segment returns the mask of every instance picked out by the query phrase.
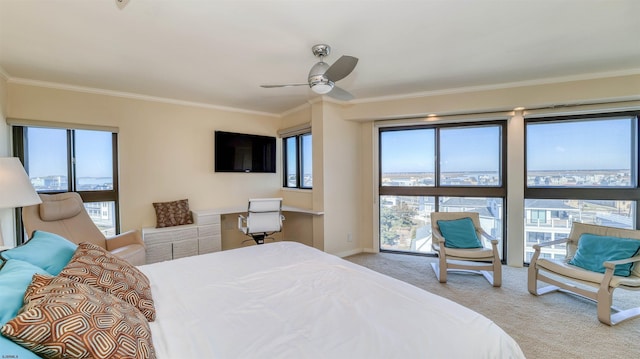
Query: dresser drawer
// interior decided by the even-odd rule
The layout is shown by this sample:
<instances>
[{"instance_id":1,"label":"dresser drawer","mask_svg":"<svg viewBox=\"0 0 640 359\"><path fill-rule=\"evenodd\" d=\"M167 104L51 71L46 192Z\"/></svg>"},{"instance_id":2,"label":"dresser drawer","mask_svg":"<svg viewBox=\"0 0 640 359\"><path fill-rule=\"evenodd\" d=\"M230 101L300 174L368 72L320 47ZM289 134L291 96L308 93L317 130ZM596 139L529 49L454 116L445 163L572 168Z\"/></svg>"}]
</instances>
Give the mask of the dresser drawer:
<instances>
[{"instance_id":1,"label":"dresser drawer","mask_svg":"<svg viewBox=\"0 0 640 359\"><path fill-rule=\"evenodd\" d=\"M172 243L173 247L173 259L197 255L198 253L198 241L197 237L192 239L184 240Z\"/></svg>"}]
</instances>

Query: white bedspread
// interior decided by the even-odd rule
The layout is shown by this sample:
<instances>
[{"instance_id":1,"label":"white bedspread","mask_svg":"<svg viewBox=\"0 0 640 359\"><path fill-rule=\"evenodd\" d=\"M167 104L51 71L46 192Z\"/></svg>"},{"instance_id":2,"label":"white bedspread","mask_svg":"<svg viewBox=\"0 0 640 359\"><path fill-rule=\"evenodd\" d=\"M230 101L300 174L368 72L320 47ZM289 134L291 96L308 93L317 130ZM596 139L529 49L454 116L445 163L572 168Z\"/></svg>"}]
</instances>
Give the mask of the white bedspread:
<instances>
[{"instance_id":1,"label":"white bedspread","mask_svg":"<svg viewBox=\"0 0 640 359\"><path fill-rule=\"evenodd\" d=\"M480 314L439 296L304 245L292 242L277 242L147 265L139 267L150 278L158 319L150 324L158 359L209 358L473 358L524 358L517 343L494 323Z\"/></svg>"}]
</instances>

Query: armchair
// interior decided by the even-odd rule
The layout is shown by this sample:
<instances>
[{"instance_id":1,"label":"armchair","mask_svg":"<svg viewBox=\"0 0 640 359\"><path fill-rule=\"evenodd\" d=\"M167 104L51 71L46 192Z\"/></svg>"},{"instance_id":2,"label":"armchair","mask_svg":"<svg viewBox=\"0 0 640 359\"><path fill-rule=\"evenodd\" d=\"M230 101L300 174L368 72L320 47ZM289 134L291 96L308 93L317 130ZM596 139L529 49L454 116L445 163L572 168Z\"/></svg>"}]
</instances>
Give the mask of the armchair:
<instances>
[{"instance_id":1,"label":"armchair","mask_svg":"<svg viewBox=\"0 0 640 359\"><path fill-rule=\"evenodd\" d=\"M89 216L79 194L75 192L67 192L53 195L41 194L42 204L23 207L22 212L23 222L26 232L30 237L35 230L39 230L57 234L77 244L81 242L89 242L103 248L135 265L145 264L146 260L145 247L139 231L133 230L108 238L98 229Z\"/></svg>"},{"instance_id":2,"label":"armchair","mask_svg":"<svg viewBox=\"0 0 640 359\"><path fill-rule=\"evenodd\" d=\"M261 199L249 199L248 210L246 217L243 215L238 216L238 229L250 237L258 244L263 244L266 237L282 230L282 222L285 217L281 214L282 198L265 198Z\"/></svg>"},{"instance_id":3,"label":"armchair","mask_svg":"<svg viewBox=\"0 0 640 359\"><path fill-rule=\"evenodd\" d=\"M567 238L534 245L534 254L530 262L528 273L528 289L530 293L537 296L556 291L563 291L595 301L597 306L597 316L600 322L611 326L623 321L640 316L640 307L623 310L612 306L613 300L613 293L616 288L640 291L640 256L637 252L626 258L604 262L604 273L590 270L571 264L572 259L576 257L583 234L597 235L596 240L603 241L612 241L611 237L640 240L640 230L623 229L611 227L574 222L570 233ZM566 254L563 259L555 260L540 257L542 248L566 243ZM625 265L633 262L629 276L615 275L616 267ZM538 280L550 284L540 288L537 285Z\"/></svg>"},{"instance_id":4,"label":"armchair","mask_svg":"<svg viewBox=\"0 0 640 359\"><path fill-rule=\"evenodd\" d=\"M480 227L479 214L475 212L431 212L432 238L432 248L438 255L438 261L431 264L437 277L441 283L446 283L447 279L447 271L460 271L481 274L495 287L500 287L502 280L502 271L501 262L497 248L498 240L493 238ZM456 248L453 244L453 238L448 238L443 233L440 221L453 221L465 219L468 218L473 222L470 231L470 235L477 244L474 246L461 246L469 248ZM483 236L487 238L491 241L491 248L486 248L480 240Z\"/></svg>"}]
</instances>

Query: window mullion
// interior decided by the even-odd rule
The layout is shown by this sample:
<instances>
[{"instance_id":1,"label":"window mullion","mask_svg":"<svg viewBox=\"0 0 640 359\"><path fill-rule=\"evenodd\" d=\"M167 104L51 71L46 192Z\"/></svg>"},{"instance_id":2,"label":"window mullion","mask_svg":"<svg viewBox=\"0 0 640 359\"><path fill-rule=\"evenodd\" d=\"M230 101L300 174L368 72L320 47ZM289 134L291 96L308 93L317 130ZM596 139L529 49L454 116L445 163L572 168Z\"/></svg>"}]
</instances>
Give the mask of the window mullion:
<instances>
[{"instance_id":1,"label":"window mullion","mask_svg":"<svg viewBox=\"0 0 640 359\"><path fill-rule=\"evenodd\" d=\"M67 153L68 171L67 175L68 181L68 191L72 192L76 192L76 183L75 172L76 174L75 167L76 163L75 158L75 144L74 131L68 128L67 133Z\"/></svg>"},{"instance_id":2,"label":"window mullion","mask_svg":"<svg viewBox=\"0 0 640 359\"><path fill-rule=\"evenodd\" d=\"M302 140L302 136L303 135L300 134L296 135L296 143L297 149L296 147L297 159L297 182L296 186L301 189L303 185L303 176L302 172L303 166L303 159Z\"/></svg>"}]
</instances>

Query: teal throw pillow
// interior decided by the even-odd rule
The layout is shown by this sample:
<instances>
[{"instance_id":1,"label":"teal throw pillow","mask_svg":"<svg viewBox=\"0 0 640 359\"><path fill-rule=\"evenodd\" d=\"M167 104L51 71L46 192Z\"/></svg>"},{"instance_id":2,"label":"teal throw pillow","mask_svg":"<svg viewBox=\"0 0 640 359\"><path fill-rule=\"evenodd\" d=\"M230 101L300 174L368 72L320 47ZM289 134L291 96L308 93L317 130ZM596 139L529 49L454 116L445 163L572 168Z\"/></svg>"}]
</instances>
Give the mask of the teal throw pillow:
<instances>
[{"instance_id":1,"label":"teal throw pillow","mask_svg":"<svg viewBox=\"0 0 640 359\"><path fill-rule=\"evenodd\" d=\"M451 220L438 220L437 223L442 234L445 240L445 247L452 248L459 248L463 249L468 248L479 248L483 247L482 244L477 236L474 224L470 217L466 217L461 219Z\"/></svg>"},{"instance_id":2,"label":"teal throw pillow","mask_svg":"<svg viewBox=\"0 0 640 359\"><path fill-rule=\"evenodd\" d=\"M27 262L11 259L4 263L0 271L0 326L16 316L19 310L23 305L23 297L28 286L31 282L34 274L48 274L46 271L39 267Z\"/></svg>"},{"instance_id":3,"label":"teal throw pillow","mask_svg":"<svg viewBox=\"0 0 640 359\"><path fill-rule=\"evenodd\" d=\"M579 239L577 250L574 256L568 263L591 271L602 273L606 272L603 262L630 258L637 254L640 249L640 240L635 239L606 236L602 236L593 234L582 234ZM628 264L617 265L614 271L614 275L619 276L629 276L633 263L626 263Z\"/></svg>"},{"instance_id":4,"label":"teal throw pillow","mask_svg":"<svg viewBox=\"0 0 640 359\"><path fill-rule=\"evenodd\" d=\"M42 231L35 231L31 239L21 246L4 251L0 254L4 260L12 259L16 259L28 262L41 268L51 275L58 275L70 260L78 245L56 234Z\"/></svg>"},{"instance_id":5,"label":"teal throw pillow","mask_svg":"<svg viewBox=\"0 0 640 359\"><path fill-rule=\"evenodd\" d=\"M0 269L0 327L10 320L14 318L23 305L23 298L26 290L32 280L33 275L37 273L42 274L47 274L43 269L29 263L17 260L7 260ZM2 357L26 359L40 359L37 355L0 334L0 353Z\"/></svg>"}]
</instances>

